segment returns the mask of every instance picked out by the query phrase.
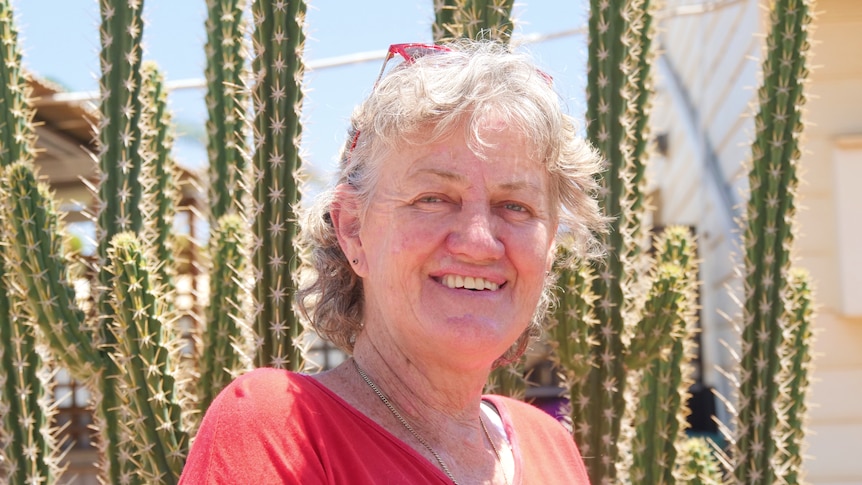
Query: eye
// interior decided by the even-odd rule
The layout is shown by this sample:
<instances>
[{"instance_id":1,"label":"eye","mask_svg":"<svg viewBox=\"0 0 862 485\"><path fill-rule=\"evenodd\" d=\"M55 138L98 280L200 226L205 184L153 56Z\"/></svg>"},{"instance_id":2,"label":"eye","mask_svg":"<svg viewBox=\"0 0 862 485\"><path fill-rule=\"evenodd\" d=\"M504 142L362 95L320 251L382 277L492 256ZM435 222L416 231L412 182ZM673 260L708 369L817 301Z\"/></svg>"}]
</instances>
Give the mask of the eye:
<instances>
[{"instance_id":1,"label":"eye","mask_svg":"<svg viewBox=\"0 0 862 485\"><path fill-rule=\"evenodd\" d=\"M413 199L410 205L411 205L417 208L431 209L435 209L450 201L451 199L442 194L438 194L424 194Z\"/></svg>"},{"instance_id":2,"label":"eye","mask_svg":"<svg viewBox=\"0 0 862 485\"><path fill-rule=\"evenodd\" d=\"M511 202L504 204L504 206L507 210L518 212L522 212L526 213L530 210L526 207L524 205L512 202Z\"/></svg>"}]
</instances>

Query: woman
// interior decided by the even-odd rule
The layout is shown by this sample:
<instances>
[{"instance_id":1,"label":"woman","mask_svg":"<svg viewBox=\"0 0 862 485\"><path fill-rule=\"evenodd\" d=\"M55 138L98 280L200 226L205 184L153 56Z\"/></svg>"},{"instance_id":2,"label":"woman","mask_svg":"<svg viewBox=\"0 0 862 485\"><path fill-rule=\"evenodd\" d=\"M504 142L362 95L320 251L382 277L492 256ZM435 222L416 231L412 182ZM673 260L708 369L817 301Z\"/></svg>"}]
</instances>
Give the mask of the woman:
<instances>
[{"instance_id":1,"label":"woman","mask_svg":"<svg viewBox=\"0 0 862 485\"><path fill-rule=\"evenodd\" d=\"M557 236L565 233L582 256L589 253L603 222L592 194L599 164L595 153L577 136L571 118L563 114L550 79L523 56L492 43L466 43L449 46L392 45L387 58L402 62L380 78L368 99L353 113L351 134L343 152L339 182L307 212L302 233L309 256L298 296L300 307L317 332L353 356L333 370L312 376L262 368L239 378L218 397L205 417L183 474L184 483L290 483L317 484L425 483L564 484L588 483L583 464L569 433L553 419L525 403L481 393L492 368L518 358L538 329L548 303Z\"/></svg>"}]
</instances>

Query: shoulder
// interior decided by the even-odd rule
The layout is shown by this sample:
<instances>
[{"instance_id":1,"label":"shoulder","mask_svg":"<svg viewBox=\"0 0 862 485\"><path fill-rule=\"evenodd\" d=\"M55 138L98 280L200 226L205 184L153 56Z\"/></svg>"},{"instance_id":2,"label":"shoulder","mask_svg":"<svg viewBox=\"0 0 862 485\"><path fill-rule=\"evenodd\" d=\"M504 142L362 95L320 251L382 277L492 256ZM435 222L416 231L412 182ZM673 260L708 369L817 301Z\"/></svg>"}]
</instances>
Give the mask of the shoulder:
<instances>
[{"instance_id":1,"label":"shoulder","mask_svg":"<svg viewBox=\"0 0 862 485\"><path fill-rule=\"evenodd\" d=\"M319 429L314 408L326 405L326 400L319 398L321 391L309 376L282 370L261 368L238 377L220 393L207 410L193 443L183 473L183 484L241 483L325 483L319 479L293 480L301 475L312 476L324 475L321 470L310 465L316 463L315 450L307 446L297 446L297 443L308 443L311 435Z\"/></svg>"},{"instance_id":2,"label":"shoulder","mask_svg":"<svg viewBox=\"0 0 862 485\"><path fill-rule=\"evenodd\" d=\"M278 412L302 402L299 398L303 390L314 386L309 377L304 375L284 370L268 368L259 368L242 375L229 384L215 399L207 413L226 412L235 412L256 410Z\"/></svg>"}]
</instances>

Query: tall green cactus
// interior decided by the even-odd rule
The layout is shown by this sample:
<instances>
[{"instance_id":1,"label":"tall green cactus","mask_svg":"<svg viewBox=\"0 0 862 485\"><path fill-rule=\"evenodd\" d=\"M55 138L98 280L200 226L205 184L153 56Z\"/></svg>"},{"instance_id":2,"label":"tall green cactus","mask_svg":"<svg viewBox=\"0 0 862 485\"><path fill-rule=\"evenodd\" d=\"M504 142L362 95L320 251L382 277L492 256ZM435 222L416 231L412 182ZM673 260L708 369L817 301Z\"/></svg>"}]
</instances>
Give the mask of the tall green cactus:
<instances>
[{"instance_id":1,"label":"tall green cactus","mask_svg":"<svg viewBox=\"0 0 862 485\"><path fill-rule=\"evenodd\" d=\"M786 306L790 297L787 278L790 270L796 190L798 183L796 168L800 157L799 140L802 131L801 108L805 101L803 89L807 75L808 29L811 22L811 2L807 0L779 0L772 5L771 22L763 65L763 86L758 90L759 110L755 118L756 138L752 147L753 162L749 175L750 191L744 237L745 242L744 305L736 434L735 477L740 483L774 483L782 480L784 471L777 467L781 452L778 442L785 438L777 433L786 417L788 394L778 376L790 365L787 355L788 310Z\"/></svg>"},{"instance_id":2,"label":"tall green cactus","mask_svg":"<svg viewBox=\"0 0 862 485\"><path fill-rule=\"evenodd\" d=\"M644 129L648 112L652 6L648 0L592 0L590 4L587 115L587 136L608 161L607 170L599 177L602 188L600 203L606 215L612 218L610 230L604 237L606 260L594 266L579 269L589 274L573 278L571 271L564 271L560 286L564 294L582 290L583 282L591 281L591 317L577 320L557 320L566 327L557 333L580 336L589 346L589 356L581 359L568 373L572 376L572 417L577 438L586 460L591 479L595 484L620 481L617 465L620 461L622 424L627 412L629 373L647 366L670 341L670 320L655 312L642 311L644 302L660 302L664 305L676 304L662 297L662 290L679 284L680 275L661 267L654 270L652 282L638 282L635 277L649 265L642 253L643 177L645 158ZM583 315L585 309L566 308L568 297L561 297L560 317L570 312ZM575 369L583 369L584 360L590 365L587 372L579 375ZM567 359L560 359L562 365L567 366ZM565 286L574 280L576 287Z\"/></svg>"},{"instance_id":3,"label":"tall green cactus","mask_svg":"<svg viewBox=\"0 0 862 485\"><path fill-rule=\"evenodd\" d=\"M298 264L294 241L297 231L295 210L299 205L301 116L304 34L306 4L304 0L279 1L256 0L252 7L254 30L252 38L254 55L252 66L255 78L253 91L254 113L254 150L252 176L254 199L251 210L254 240L252 244L256 303L253 309L257 339L255 365L299 369L303 366L299 338L303 329L293 309L294 282L293 276Z\"/></svg>"},{"instance_id":4,"label":"tall green cactus","mask_svg":"<svg viewBox=\"0 0 862 485\"><path fill-rule=\"evenodd\" d=\"M140 209L143 188L138 183L142 168L140 119L142 111L140 92L142 83L140 68L143 54L141 44L143 33L143 1L116 2L100 0L101 23L100 28L100 110L102 114L99 129L99 168L101 173L97 231L98 282L95 286L96 303L100 316L98 341L109 351L116 343L110 330L112 314L105 289L110 288L111 277L106 265L110 240L116 234L126 231L141 231L143 219ZM119 396L113 382L120 381L120 370L112 360L103 357L100 392L95 420L106 438L99 441L108 462L104 468L108 470L108 475L115 483L135 475L135 466L131 459L134 452L128 448L129 440L122 440L119 425L123 420L117 405Z\"/></svg>"}]
</instances>

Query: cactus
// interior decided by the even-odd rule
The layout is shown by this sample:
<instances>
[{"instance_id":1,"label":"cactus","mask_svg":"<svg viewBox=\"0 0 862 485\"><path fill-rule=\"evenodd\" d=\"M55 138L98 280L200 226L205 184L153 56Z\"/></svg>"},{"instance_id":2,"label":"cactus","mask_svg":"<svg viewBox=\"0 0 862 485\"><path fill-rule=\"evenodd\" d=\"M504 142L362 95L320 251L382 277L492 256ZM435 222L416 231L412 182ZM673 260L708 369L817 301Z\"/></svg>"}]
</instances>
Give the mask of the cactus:
<instances>
[{"instance_id":1,"label":"cactus","mask_svg":"<svg viewBox=\"0 0 862 485\"><path fill-rule=\"evenodd\" d=\"M167 322L163 321L162 302L154 292L154 286L158 284L143 255L143 249L133 233L123 232L114 237L109 248L109 271L113 274L111 306L114 312L110 327L116 343L111 356L120 370L118 393L128 414L120 424L121 433L136 443L134 460L142 466L136 478L146 483L176 483L181 472L187 451L189 438L182 425L181 407L176 398L175 362L171 355L178 344L178 339Z\"/></svg>"},{"instance_id":2,"label":"cactus","mask_svg":"<svg viewBox=\"0 0 862 485\"><path fill-rule=\"evenodd\" d=\"M505 44L509 42L513 28L511 16L514 0L440 0L434 2L435 21L432 25L432 33L434 41L438 43L461 38L495 40Z\"/></svg>"},{"instance_id":3,"label":"cactus","mask_svg":"<svg viewBox=\"0 0 862 485\"><path fill-rule=\"evenodd\" d=\"M677 463L678 448L682 446L686 426L688 389L692 383L690 362L694 352L693 345L696 329L694 315L696 307L696 279L681 279L678 289L683 295L669 305L656 306L657 311L666 312L673 321L671 334L673 338L672 344L660 359L655 359L645 368L638 391L638 403L634 418L635 434L632 446L633 459L630 473L633 483L671 484L676 482L689 483L678 474ZM695 252L688 230L682 227L668 227L655 244L658 261L670 266L671 271L679 270L684 275L697 275ZM653 306L649 301L646 308Z\"/></svg>"},{"instance_id":4,"label":"cactus","mask_svg":"<svg viewBox=\"0 0 862 485\"><path fill-rule=\"evenodd\" d=\"M10 270L15 260L2 257L0 261L0 357L0 474L10 484L36 483L51 480L61 472L55 459L57 444L56 430L49 428L54 409L46 403L52 393L50 368L37 350L37 340L32 327L34 323L20 303L22 286L14 283ZM0 1L0 79L4 80L0 85L0 170L14 163L31 163L34 158L35 132L32 122L34 112L29 103L29 92L21 63L21 54L17 44L17 34L9 1ZM0 247L8 245L8 216L0 211ZM8 179L0 173L0 198L8 198Z\"/></svg>"},{"instance_id":5,"label":"cactus","mask_svg":"<svg viewBox=\"0 0 862 485\"><path fill-rule=\"evenodd\" d=\"M254 200L251 210L254 239L252 243L255 305L253 312L256 333L255 364L259 366L288 367L295 370L302 368L302 353L299 343L302 327L292 307L295 288L293 277L298 261L294 243L297 230L294 210L299 204L300 164L299 146L301 133L300 112L302 101L302 53L305 37L303 31L306 7L304 0L274 2L255 0L252 9L254 25L253 43L254 59L252 64L255 80L253 91L254 113L254 151L252 173Z\"/></svg>"},{"instance_id":6,"label":"cactus","mask_svg":"<svg viewBox=\"0 0 862 485\"><path fill-rule=\"evenodd\" d=\"M764 84L758 89L759 109L755 119L756 137L752 146L752 165L749 175L750 191L744 237L745 243L744 304L736 434L735 479L741 483L772 483L782 480L784 471L775 466L781 455L778 432L786 415L788 394L778 376L790 365L787 356L788 302L791 297L787 279L791 265L796 188L798 184L796 168L800 155L798 144L802 130L801 107L805 101L803 88L807 75L808 28L811 21L810 0L781 0L772 5L770 33L767 38L767 50L763 65Z\"/></svg>"},{"instance_id":7,"label":"cactus","mask_svg":"<svg viewBox=\"0 0 862 485\"><path fill-rule=\"evenodd\" d=\"M3 251L0 260L0 421L0 477L6 478L4 483L19 484L50 482L60 476L58 431L50 425L56 410L50 403L53 386L53 363L43 354L35 328L36 320L23 303L29 287L16 280L14 269L19 260ZM35 131L32 121L34 111L30 104L30 92L23 72L11 7L8 1L4 0L0 2L0 79L4 80L0 86L0 199L5 200L16 196L6 172L11 165L31 164L35 156ZM12 217L1 205L0 210L0 249L10 245Z\"/></svg>"},{"instance_id":8,"label":"cactus","mask_svg":"<svg viewBox=\"0 0 862 485\"><path fill-rule=\"evenodd\" d=\"M177 168L170 152L173 145L170 116L167 110L167 94L164 89L164 80L156 65L150 61L141 66L142 88L142 142L141 153L144 157L140 182L143 190L143 202L140 207L144 215L144 223L142 229L142 239L150 243L152 250L152 258L159 263L156 274L159 290L164 292L174 287L175 273L175 250L170 231L177 207L180 203L178 184L179 177ZM172 295L161 295L166 302L166 310L173 313Z\"/></svg>"},{"instance_id":9,"label":"cactus","mask_svg":"<svg viewBox=\"0 0 862 485\"><path fill-rule=\"evenodd\" d=\"M572 418L577 438L586 460L591 479L595 484L619 481L617 465L621 461L622 423L626 416L629 373L646 367L670 342L670 319L648 308L640 315L644 301L667 305L675 303L662 299L661 290L680 284L680 271L661 266L652 271L653 282L638 282L634 277L650 263L642 254L643 176L645 154L644 131L648 109L651 24L652 13L649 1L594 1L590 3L588 73L587 136L608 161L607 171L599 176L602 189L600 204L612 221L609 233L603 237L607 255L606 260L593 266L564 271L560 283L562 293L581 291L583 282L591 282L589 310L583 303L573 313L583 315L588 311L592 316L566 322L564 334L580 336L589 346L589 354L566 372L572 377ZM567 297L561 296L560 316L573 310L566 306ZM577 287L569 287L574 270L588 273L574 278ZM588 371L583 373L583 360L589 364ZM561 366L568 366L567 359L560 358ZM683 298L679 292L673 292L676 298Z\"/></svg>"}]
</instances>

